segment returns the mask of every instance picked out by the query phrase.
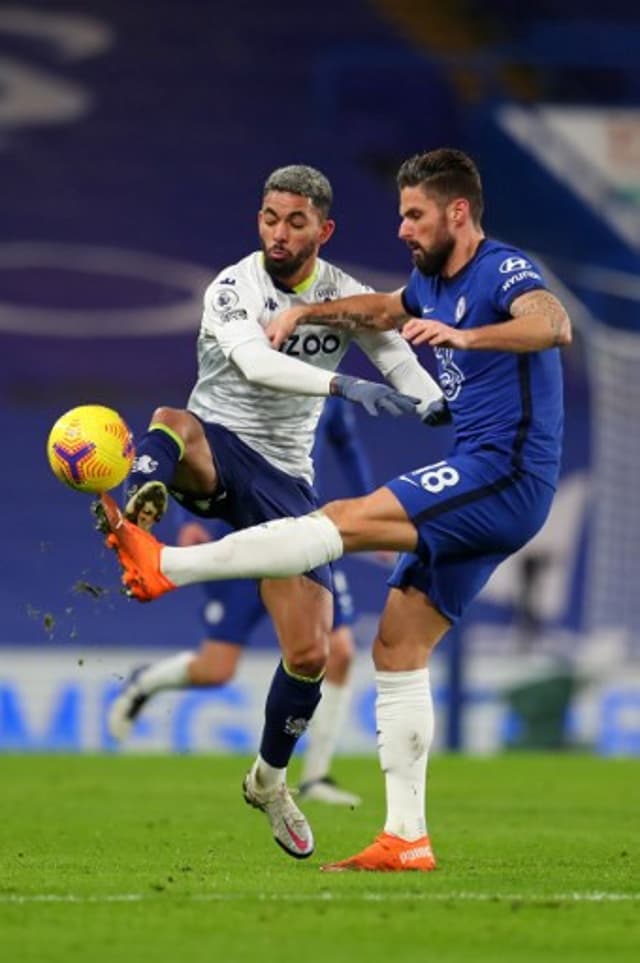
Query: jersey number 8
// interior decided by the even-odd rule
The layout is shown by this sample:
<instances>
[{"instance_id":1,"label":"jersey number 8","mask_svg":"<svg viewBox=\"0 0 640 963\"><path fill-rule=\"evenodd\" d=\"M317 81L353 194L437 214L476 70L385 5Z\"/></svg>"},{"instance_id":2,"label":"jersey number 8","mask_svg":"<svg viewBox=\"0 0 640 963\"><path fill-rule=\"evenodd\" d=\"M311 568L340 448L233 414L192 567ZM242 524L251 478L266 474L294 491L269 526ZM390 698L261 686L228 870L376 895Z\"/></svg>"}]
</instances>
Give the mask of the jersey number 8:
<instances>
[{"instance_id":1,"label":"jersey number 8","mask_svg":"<svg viewBox=\"0 0 640 963\"><path fill-rule=\"evenodd\" d=\"M446 488L455 486L460 480L460 476L457 470L451 466L445 461L441 461L417 470L414 474L420 474L420 485L427 491L434 494L438 494Z\"/></svg>"}]
</instances>

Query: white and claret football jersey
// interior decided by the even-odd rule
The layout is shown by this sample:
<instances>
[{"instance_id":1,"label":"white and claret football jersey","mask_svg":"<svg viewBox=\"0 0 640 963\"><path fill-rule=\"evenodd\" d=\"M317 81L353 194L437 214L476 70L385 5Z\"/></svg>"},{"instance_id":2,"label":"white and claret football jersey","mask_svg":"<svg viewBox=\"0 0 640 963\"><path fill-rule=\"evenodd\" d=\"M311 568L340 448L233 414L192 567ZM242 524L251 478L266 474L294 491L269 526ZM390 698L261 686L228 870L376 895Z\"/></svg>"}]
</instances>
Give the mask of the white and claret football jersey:
<instances>
[{"instance_id":1,"label":"white and claret football jersey","mask_svg":"<svg viewBox=\"0 0 640 963\"><path fill-rule=\"evenodd\" d=\"M264 330L272 318L293 305L332 300L372 290L328 262L317 259L315 273L293 291L273 281L264 268L262 252L255 252L220 272L205 292L203 316L198 341L198 379L189 399L187 407L205 421L219 423L232 431L274 465L292 475L313 481L313 469L310 455L316 427L325 399L320 396L287 393L249 382L233 363L233 352L238 346L253 342L262 351L267 340ZM401 350L411 352L397 332L353 332L317 325L305 325L298 328L279 350L300 361L327 370L335 370L352 340L356 340L379 370L389 370L389 353Z\"/></svg>"}]
</instances>

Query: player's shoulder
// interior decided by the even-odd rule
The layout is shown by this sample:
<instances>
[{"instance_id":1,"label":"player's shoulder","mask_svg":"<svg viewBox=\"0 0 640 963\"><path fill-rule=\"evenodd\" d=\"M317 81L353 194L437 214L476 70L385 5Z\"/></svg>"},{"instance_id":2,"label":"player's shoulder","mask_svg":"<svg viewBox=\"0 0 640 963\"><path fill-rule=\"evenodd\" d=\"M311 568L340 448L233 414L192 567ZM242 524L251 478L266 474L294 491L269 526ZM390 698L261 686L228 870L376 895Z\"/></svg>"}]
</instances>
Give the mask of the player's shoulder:
<instances>
[{"instance_id":1,"label":"player's shoulder","mask_svg":"<svg viewBox=\"0 0 640 963\"><path fill-rule=\"evenodd\" d=\"M331 262L318 257L317 261L316 280L314 286L314 295L316 300L323 301L334 300L354 293L369 292L373 289L346 271Z\"/></svg>"},{"instance_id":2,"label":"player's shoulder","mask_svg":"<svg viewBox=\"0 0 640 963\"><path fill-rule=\"evenodd\" d=\"M204 295L205 303L224 306L239 298L233 296L241 291L246 297L247 288L260 290L264 273L261 251L255 251L238 261L222 268L214 277L205 290Z\"/></svg>"},{"instance_id":3,"label":"player's shoulder","mask_svg":"<svg viewBox=\"0 0 640 963\"><path fill-rule=\"evenodd\" d=\"M262 257L261 252L255 251L236 262L228 265L219 270L210 283L208 289L225 284L232 288L239 282L248 280L253 281L258 277L262 269Z\"/></svg>"},{"instance_id":4,"label":"player's shoulder","mask_svg":"<svg viewBox=\"0 0 640 963\"><path fill-rule=\"evenodd\" d=\"M494 273L498 279L522 273L522 277L543 280L542 271L534 259L520 248L514 245L501 240L484 238L476 256L476 261L479 268L483 273Z\"/></svg>"}]
</instances>

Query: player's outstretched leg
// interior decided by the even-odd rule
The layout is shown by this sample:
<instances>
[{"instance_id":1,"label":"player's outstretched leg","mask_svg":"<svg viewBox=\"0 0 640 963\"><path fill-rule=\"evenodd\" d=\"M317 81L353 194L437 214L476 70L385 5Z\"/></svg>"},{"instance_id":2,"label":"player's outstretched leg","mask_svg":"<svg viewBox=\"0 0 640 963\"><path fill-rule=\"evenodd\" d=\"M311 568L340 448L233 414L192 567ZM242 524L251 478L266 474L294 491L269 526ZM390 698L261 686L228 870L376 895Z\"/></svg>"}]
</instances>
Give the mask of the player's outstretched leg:
<instances>
[{"instance_id":1,"label":"player's outstretched leg","mask_svg":"<svg viewBox=\"0 0 640 963\"><path fill-rule=\"evenodd\" d=\"M150 601L176 588L176 585L163 575L160 568L160 555L163 545L148 532L127 520L113 498L105 493L100 496L99 508L95 509L99 527L109 532L106 541L107 546L115 550L123 570L122 580L127 589L128 594L141 601Z\"/></svg>"},{"instance_id":2,"label":"player's outstretched leg","mask_svg":"<svg viewBox=\"0 0 640 963\"><path fill-rule=\"evenodd\" d=\"M343 860L323 865L321 870L329 872L350 871L374 871L381 872L404 871L430 871L436 869L436 862L428 835L412 841L405 840L383 831L376 838L372 844L356 855Z\"/></svg>"}]
</instances>

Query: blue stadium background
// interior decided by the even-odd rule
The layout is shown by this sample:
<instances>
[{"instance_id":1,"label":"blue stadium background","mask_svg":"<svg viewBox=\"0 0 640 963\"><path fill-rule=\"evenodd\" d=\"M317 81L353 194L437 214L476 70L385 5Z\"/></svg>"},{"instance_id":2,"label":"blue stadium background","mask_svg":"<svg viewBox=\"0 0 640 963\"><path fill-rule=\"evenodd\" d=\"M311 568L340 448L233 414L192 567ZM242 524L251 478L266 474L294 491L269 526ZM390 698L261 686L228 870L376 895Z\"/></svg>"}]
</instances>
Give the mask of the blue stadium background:
<instances>
[{"instance_id":1,"label":"blue stadium background","mask_svg":"<svg viewBox=\"0 0 640 963\"><path fill-rule=\"evenodd\" d=\"M119 3L115 0L70 0L66 4L27 2L0 11L0 160L3 239L0 245L0 387L2 554L0 645L186 645L198 637L196 588L144 608L119 598L114 567L92 532L87 499L64 489L48 473L43 447L51 423L66 407L93 401L116 406L139 433L156 403L183 404L194 378L198 299L208 276L256 247L255 221L263 179L277 165L305 161L323 169L334 183L338 229L326 256L382 286L401 283L408 269L408 255L398 239L394 174L400 160L414 152L450 143L472 151L482 169L487 195L486 228L558 264L583 260L611 268L637 272L638 256L599 217L503 132L494 117L503 100L638 104L640 76L625 18L633 18L626 4L609 4L606 32L596 3L536 4L535 16L504 1L485 5L468 2L460 22L412 3L398 5L351 0L317 6L282 0L274 7L249 0L233 7L203 0ZM447 433L421 431L415 424L359 419L378 483L411 465L441 457ZM564 474L589 467L589 393L580 337L567 356L567 429ZM384 571L372 565L349 562L359 606L375 611L384 596ZM561 623L579 629L582 620L583 572L578 561ZM514 620L514 609L480 600L469 619ZM601 297L570 276L564 279L587 306L602 315ZM619 297L607 301L607 319L622 326L629 324L629 304ZM338 466L330 464L322 481L324 492L340 492ZM367 371L355 354L348 362L349 370ZM88 586L110 589L97 600ZM580 42L566 45L567 31Z\"/></svg>"}]
</instances>

